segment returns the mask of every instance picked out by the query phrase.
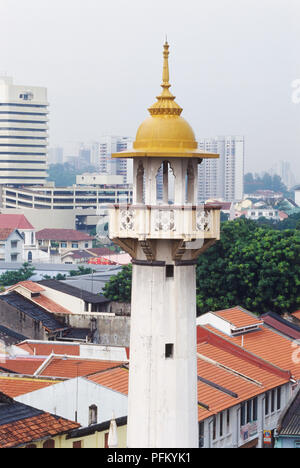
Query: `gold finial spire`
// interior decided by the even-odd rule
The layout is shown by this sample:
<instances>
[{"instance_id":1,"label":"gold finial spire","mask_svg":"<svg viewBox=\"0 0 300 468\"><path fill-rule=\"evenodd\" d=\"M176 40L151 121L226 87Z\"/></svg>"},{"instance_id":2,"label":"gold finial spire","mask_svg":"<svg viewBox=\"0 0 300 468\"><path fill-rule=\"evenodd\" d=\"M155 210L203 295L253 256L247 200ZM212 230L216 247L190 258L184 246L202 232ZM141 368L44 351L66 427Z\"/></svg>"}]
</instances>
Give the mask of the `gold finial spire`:
<instances>
[{"instance_id":1,"label":"gold finial spire","mask_svg":"<svg viewBox=\"0 0 300 468\"><path fill-rule=\"evenodd\" d=\"M173 96L169 89L171 86L169 82L169 65L168 61L169 53L169 45L166 38L163 48L163 64L162 85L161 83L162 90L161 94L157 98L158 101L154 104L148 109L151 115L181 115L182 109L175 101L175 96Z\"/></svg>"},{"instance_id":2,"label":"gold finial spire","mask_svg":"<svg viewBox=\"0 0 300 468\"><path fill-rule=\"evenodd\" d=\"M163 70L163 74L162 76L163 82L161 86L164 88L168 88L172 85L169 84L169 66L168 62L169 50L169 45L166 37L166 40L164 45L163 58L164 56Z\"/></svg>"}]
</instances>

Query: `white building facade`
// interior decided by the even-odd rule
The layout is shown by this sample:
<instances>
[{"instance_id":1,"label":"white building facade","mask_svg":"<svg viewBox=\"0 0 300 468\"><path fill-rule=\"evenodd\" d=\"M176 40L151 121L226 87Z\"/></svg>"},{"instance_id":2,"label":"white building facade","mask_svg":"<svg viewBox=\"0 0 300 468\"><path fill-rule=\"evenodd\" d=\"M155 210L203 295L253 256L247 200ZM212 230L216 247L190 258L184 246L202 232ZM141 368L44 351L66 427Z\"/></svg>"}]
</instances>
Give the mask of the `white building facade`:
<instances>
[{"instance_id":1,"label":"white building facade","mask_svg":"<svg viewBox=\"0 0 300 468\"><path fill-rule=\"evenodd\" d=\"M47 177L47 161L48 113L47 90L43 87L20 85L14 85L12 77L0 77L0 184L19 185L42 185Z\"/></svg>"},{"instance_id":2,"label":"white building facade","mask_svg":"<svg viewBox=\"0 0 300 468\"><path fill-rule=\"evenodd\" d=\"M199 201L204 201L208 199L222 199L226 201L237 201L243 199L244 189L244 136L219 136L214 138L206 138L198 140L199 149L203 151L216 153L220 155L219 159L204 159L199 166L198 173L198 179Z\"/></svg>"}]
</instances>

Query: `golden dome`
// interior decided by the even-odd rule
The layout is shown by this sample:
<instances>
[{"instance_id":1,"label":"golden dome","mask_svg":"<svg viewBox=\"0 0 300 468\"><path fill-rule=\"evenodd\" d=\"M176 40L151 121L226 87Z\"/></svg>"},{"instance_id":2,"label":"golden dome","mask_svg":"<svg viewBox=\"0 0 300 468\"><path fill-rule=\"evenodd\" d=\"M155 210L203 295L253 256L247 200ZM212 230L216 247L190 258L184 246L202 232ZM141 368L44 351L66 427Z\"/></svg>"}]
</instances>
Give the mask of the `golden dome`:
<instances>
[{"instance_id":1,"label":"golden dome","mask_svg":"<svg viewBox=\"0 0 300 468\"><path fill-rule=\"evenodd\" d=\"M149 108L150 116L139 126L133 146L133 150L112 154L112 157L184 157L209 158L216 158L220 155L209 153L204 153L197 149L198 145L193 130L186 120L181 117L182 108L175 102L175 97L170 92L168 56L169 56L169 45L166 40L164 47L163 58L164 56L162 83L161 85L162 89L161 95L157 96L157 101Z\"/></svg>"}]
</instances>

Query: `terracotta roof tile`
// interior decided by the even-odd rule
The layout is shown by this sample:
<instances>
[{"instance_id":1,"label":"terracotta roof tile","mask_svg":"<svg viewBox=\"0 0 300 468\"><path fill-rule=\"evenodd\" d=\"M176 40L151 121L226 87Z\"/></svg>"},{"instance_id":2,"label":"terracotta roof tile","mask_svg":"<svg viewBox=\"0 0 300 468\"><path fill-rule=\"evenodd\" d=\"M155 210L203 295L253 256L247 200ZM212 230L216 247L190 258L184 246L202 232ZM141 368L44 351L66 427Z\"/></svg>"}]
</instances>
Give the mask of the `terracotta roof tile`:
<instances>
[{"instance_id":1,"label":"terracotta roof tile","mask_svg":"<svg viewBox=\"0 0 300 468\"><path fill-rule=\"evenodd\" d=\"M292 315L299 320L300 320L300 310L298 310L294 312L293 311Z\"/></svg>"},{"instance_id":2,"label":"terracotta roof tile","mask_svg":"<svg viewBox=\"0 0 300 468\"><path fill-rule=\"evenodd\" d=\"M93 374L86 377L89 380L103 386L110 388L126 395L128 394L128 379L129 371L123 365L114 369L109 369L109 370Z\"/></svg>"},{"instance_id":3,"label":"terracotta roof tile","mask_svg":"<svg viewBox=\"0 0 300 468\"><path fill-rule=\"evenodd\" d=\"M60 381L42 379L30 378L26 378L14 376L15 377L9 376L0 376L0 391L13 398L43 388L53 385L60 382Z\"/></svg>"},{"instance_id":4,"label":"terracotta roof tile","mask_svg":"<svg viewBox=\"0 0 300 468\"><path fill-rule=\"evenodd\" d=\"M235 328L240 328L248 326L252 326L262 322L260 318L244 310L238 306L229 309L212 312L214 314L233 325Z\"/></svg>"},{"instance_id":5,"label":"terracotta roof tile","mask_svg":"<svg viewBox=\"0 0 300 468\"><path fill-rule=\"evenodd\" d=\"M23 214L0 214L0 228L8 228L19 229L30 230L34 230L34 228L32 225Z\"/></svg>"},{"instance_id":6,"label":"terracotta roof tile","mask_svg":"<svg viewBox=\"0 0 300 468\"><path fill-rule=\"evenodd\" d=\"M42 295L34 297L31 297L31 301L40 306L44 309L51 313L56 314L65 314L69 315L73 313L59 304L48 298Z\"/></svg>"},{"instance_id":7,"label":"terracotta roof tile","mask_svg":"<svg viewBox=\"0 0 300 468\"><path fill-rule=\"evenodd\" d=\"M14 228L0 228L0 240L3 241L7 240L9 237L15 230Z\"/></svg>"},{"instance_id":8,"label":"terracotta roof tile","mask_svg":"<svg viewBox=\"0 0 300 468\"><path fill-rule=\"evenodd\" d=\"M67 344L60 342L52 342L50 343L46 341L42 342L26 340L26 341L17 344L15 345L27 351L32 355L41 356L47 356L51 354L79 356L80 354L80 344Z\"/></svg>"},{"instance_id":9,"label":"terracotta roof tile","mask_svg":"<svg viewBox=\"0 0 300 468\"><path fill-rule=\"evenodd\" d=\"M300 379L300 365L293 361L292 356L295 349L293 346L293 340L289 339L270 329L264 326L259 327L258 331L253 331L242 336L234 337L230 337L226 335L210 325L206 325L203 327L220 336L225 338L238 346L275 365L282 369L289 370L297 381Z\"/></svg>"},{"instance_id":10,"label":"terracotta roof tile","mask_svg":"<svg viewBox=\"0 0 300 468\"><path fill-rule=\"evenodd\" d=\"M97 359L88 359L80 358L82 359L75 358L68 356L53 356L45 368L41 370L40 376L55 377L69 378L73 378L77 376L84 376L101 371L118 366L122 364L121 362L106 361Z\"/></svg>"},{"instance_id":11,"label":"terracotta roof tile","mask_svg":"<svg viewBox=\"0 0 300 468\"><path fill-rule=\"evenodd\" d=\"M79 424L47 413L42 413L42 414L34 416L30 418L19 420L0 426L0 448L5 448L16 447L31 443L40 440L66 433L81 426Z\"/></svg>"},{"instance_id":12,"label":"terracotta roof tile","mask_svg":"<svg viewBox=\"0 0 300 468\"><path fill-rule=\"evenodd\" d=\"M29 281L22 281L18 283L9 287L8 290L12 290L19 286L22 286L28 290L34 293L39 292L45 291L45 289L37 283L27 280Z\"/></svg>"},{"instance_id":13,"label":"terracotta roof tile","mask_svg":"<svg viewBox=\"0 0 300 468\"><path fill-rule=\"evenodd\" d=\"M17 358L6 358L5 362L1 362L0 366L4 372L8 372L21 374L26 375L33 375L35 372L41 365L44 362L45 358L37 358L19 357Z\"/></svg>"},{"instance_id":14,"label":"terracotta roof tile","mask_svg":"<svg viewBox=\"0 0 300 468\"><path fill-rule=\"evenodd\" d=\"M44 229L36 232L36 240L42 240L65 241L78 241L91 240L94 238L87 234L80 231L75 230L71 229Z\"/></svg>"}]
</instances>

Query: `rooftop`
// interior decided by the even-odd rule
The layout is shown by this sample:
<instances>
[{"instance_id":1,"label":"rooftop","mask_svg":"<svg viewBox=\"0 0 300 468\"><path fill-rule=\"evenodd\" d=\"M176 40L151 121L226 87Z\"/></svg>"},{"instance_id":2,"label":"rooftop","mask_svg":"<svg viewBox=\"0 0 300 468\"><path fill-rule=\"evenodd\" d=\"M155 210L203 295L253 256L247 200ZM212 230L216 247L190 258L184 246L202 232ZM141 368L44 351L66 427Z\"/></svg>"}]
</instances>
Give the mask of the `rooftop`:
<instances>
[{"instance_id":1,"label":"rooftop","mask_svg":"<svg viewBox=\"0 0 300 468\"><path fill-rule=\"evenodd\" d=\"M52 228L50 229L46 228L46 229L41 230L36 233L36 239L39 240L65 241L88 241L94 239L87 234L80 231L75 230L71 229L56 229Z\"/></svg>"},{"instance_id":2,"label":"rooftop","mask_svg":"<svg viewBox=\"0 0 300 468\"><path fill-rule=\"evenodd\" d=\"M242 328L257 325L263 323L258 317L243 309L239 306L235 307L230 309L221 310L217 311L211 313L219 317L228 322L236 328Z\"/></svg>"},{"instance_id":3,"label":"rooftop","mask_svg":"<svg viewBox=\"0 0 300 468\"><path fill-rule=\"evenodd\" d=\"M12 398L25 394L29 393L36 390L50 386L60 382L59 380L55 380L32 378L16 376L8 376L0 374L0 392L4 393Z\"/></svg>"},{"instance_id":4,"label":"rooftop","mask_svg":"<svg viewBox=\"0 0 300 468\"><path fill-rule=\"evenodd\" d=\"M40 368L36 370L35 375L38 376L57 377L66 378L74 378L80 376L84 376L101 371L115 367L120 366L122 362L107 361L96 359L90 359L71 356L63 355L50 355Z\"/></svg>"},{"instance_id":5,"label":"rooftop","mask_svg":"<svg viewBox=\"0 0 300 468\"><path fill-rule=\"evenodd\" d=\"M48 438L67 433L72 430L80 427L80 425L72 421L62 418L15 401L11 398L0 392L0 448L10 448L17 447L43 439Z\"/></svg>"},{"instance_id":6,"label":"rooftop","mask_svg":"<svg viewBox=\"0 0 300 468\"><path fill-rule=\"evenodd\" d=\"M0 228L10 228L24 230L34 230L34 228L32 225L23 214L0 214Z\"/></svg>"},{"instance_id":7,"label":"rooftop","mask_svg":"<svg viewBox=\"0 0 300 468\"><path fill-rule=\"evenodd\" d=\"M128 395L128 380L129 372L127 367L123 365L121 366L92 374L87 376L86 378L91 381L98 384L109 388L115 391L119 392L123 394Z\"/></svg>"},{"instance_id":8,"label":"rooftop","mask_svg":"<svg viewBox=\"0 0 300 468\"><path fill-rule=\"evenodd\" d=\"M6 294L0 295L0 300L14 307L18 310L27 315L33 319L41 323L42 325L47 331L54 332L67 328L55 318L52 313L46 311L30 300L19 294L13 291Z\"/></svg>"},{"instance_id":9,"label":"rooftop","mask_svg":"<svg viewBox=\"0 0 300 468\"><path fill-rule=\"evenodd\" d=\"M41 365L44 362L45 358L41 357L34 358L32 357L9 357L5 359L5 362L0 362L0 370L2 370L2 373L11 373L32 376Z\"/></svg>"},{"instance_id":10,"label":"rooftop","mask_svg":"<svg viewBox=\"0 0 300 468\"><path fill-rule=\"evenodd\" d=\"M16 345L16 346L26 351L31 355L42 356L48 356L51 354L65 354L70 355L79 356L80 352L80 344L67 343L55 341L49 342L51 341L26 340Z\"/></svg>"},{"instance_id":11,"label":"rooftop","mask_svg":"<svg viewBox=\"0 0 300 468\"><path fill-rule=\"evenodd\" d=\"M297 388L294 393L294 394L286 407L282 413L278 422L277 432L279 435L290 436L295 436L300 437L300 384Z\"/></svg>"},{"instance_id":12,"label":"rooftop","mask_svg":"<svg viewBox=\"0 0 300 468\"><path fill-rule=\"evenodd\" d=\"M108 299L101 295L91 293L87 291L71 285L67 283L52 279L44 280L39 281L40 286L41 285L61 292L81 299L89 303L95 304L106 303L110 302Z\"/></svg>"},{"instance_id":13,"label":"rooftop","mask_svg":"<svg viewBox=\"0 0 300 468\"><path fill-rule=\"evenodd\" d=\"M291 338L296 339L300 339L300 326L298 326L292 322L289 321L284 319L278 314L272 312L268 312L268 313L262 315L261 317L263 320L264 324Z\"/></svg>"},{"instance_id":14,"label":"rooftop","mask_svg":"<svg viewBox=\"0 0 300 468\"><path fill-rule=\"evenodd\" d=\"M15 230L14 228L0 228L0 241L6 241L9 237Z\"/></svg>"}]
</instances>

